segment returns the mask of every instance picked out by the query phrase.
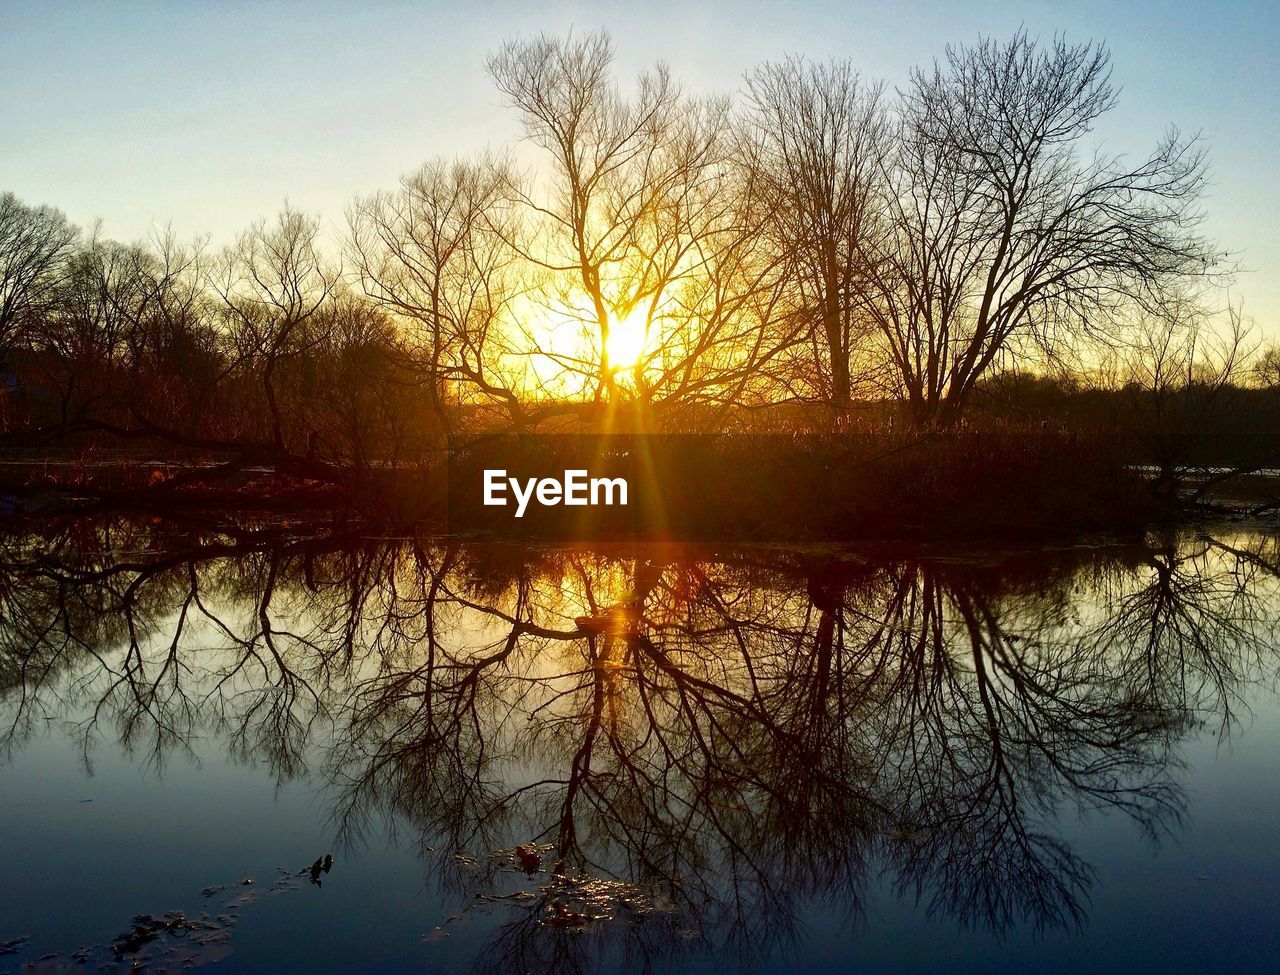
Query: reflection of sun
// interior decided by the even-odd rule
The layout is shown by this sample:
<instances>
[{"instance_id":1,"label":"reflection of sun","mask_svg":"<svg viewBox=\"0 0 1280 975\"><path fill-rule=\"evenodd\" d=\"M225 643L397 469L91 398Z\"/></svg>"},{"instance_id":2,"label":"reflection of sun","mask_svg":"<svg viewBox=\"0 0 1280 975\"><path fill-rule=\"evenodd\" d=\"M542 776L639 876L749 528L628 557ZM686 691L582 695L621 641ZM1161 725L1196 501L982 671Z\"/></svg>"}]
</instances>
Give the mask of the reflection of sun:
<instances>
[{"instance_id":1,"label":"reflection of sun","mask_svg":"<svg viewBox=\"0 0 1280 975\"><path fill-rule=\"evenodd\" d=\"M616 371L633 369L646 354L650 336L647 317L643 309L637 308L612 322L607 347L611 370Z\"/></svg>"}]
</instances>

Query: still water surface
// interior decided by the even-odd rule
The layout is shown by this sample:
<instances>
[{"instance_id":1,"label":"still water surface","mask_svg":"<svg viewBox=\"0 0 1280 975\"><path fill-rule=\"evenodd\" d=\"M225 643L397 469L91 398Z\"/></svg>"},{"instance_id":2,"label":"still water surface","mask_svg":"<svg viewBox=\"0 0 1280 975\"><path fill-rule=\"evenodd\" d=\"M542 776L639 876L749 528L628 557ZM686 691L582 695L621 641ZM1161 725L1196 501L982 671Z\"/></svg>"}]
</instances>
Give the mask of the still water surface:
<instances>
[{"instance_id":1,"label":"still water surface","mask_svg":"<svg viewBox=\"0 0 1280 975\"><path fill-rule=\"evenodd\" d=\"M1115 971L1134 972L1273 971L1280 958L1280 535L1231 526L1050 549L547 548L371 538L252 524L207 529L116 517L11 527L0 540L0 971L292 972Z\"/></svg>"}]
</instances>

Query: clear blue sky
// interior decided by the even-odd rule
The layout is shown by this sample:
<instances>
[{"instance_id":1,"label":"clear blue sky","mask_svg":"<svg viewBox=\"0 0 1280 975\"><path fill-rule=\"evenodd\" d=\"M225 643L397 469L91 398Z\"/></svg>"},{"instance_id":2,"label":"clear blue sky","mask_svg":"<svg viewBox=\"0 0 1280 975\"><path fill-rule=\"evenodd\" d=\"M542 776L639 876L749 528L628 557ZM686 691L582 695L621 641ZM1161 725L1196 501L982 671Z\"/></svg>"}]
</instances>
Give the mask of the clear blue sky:
<instances>
[{"instance_id":1,"label":"clear blue sky","mask_svg":"<svg viewBox=\"0 0 1280 975\"><path fill-rule=\"evenodd\" d=\"M505 142L519 132L482 70L485 54L510 35L605 27L613 33L625 73L661 58L692 89L732 91L749 65L787 53L851 57L869 75L901 84L912 65L928 62L949 42L1008 35L1022 25L1035 34L1108 41L1122 102L1097 135L1108 150L1140 155L1170 123L1203 132L1212 147L1214 182L1208 201L1210 232L1250 268L1234 289L1252 316L1273 335L1280 335L1280 10L1278 2L969 2L758 2L634 0L628 3L291 3L279 2L129 3L11 2L0 3L0 189L59 206L80 223L101 219L106 234L130 240L170 221L181 235L210 232L216 242L229 241L240 227L277 209L284 198L338 226L350 196L382 188L432 156L458 154Z\"/></svg>"}]
</instances>

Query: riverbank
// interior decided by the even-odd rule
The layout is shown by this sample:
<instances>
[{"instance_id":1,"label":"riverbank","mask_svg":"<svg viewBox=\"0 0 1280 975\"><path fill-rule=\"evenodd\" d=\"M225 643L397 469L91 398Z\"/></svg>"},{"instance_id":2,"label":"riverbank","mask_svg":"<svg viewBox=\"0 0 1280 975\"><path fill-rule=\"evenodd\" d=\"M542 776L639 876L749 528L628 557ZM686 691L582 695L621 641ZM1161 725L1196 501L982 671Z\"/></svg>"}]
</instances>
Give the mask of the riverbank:
<instances>
[{"instance_id":1,"label":"riverbank","mask_svg":"<svg viewBox=\"0 0 1280 975\"><path fill-rule=\"evenodd\" d=\"M1269 471L1232 478L1220 470L1187 473L1171 485L1128 457L1124 445L1071 430L995 427L922 434L880 435L583 438L574 436L483 438L411 464L365 466L314 465L319 476L299 476L300 464L209 453L87 449L11 450L0 456L0 509L11 515L108 509L201 512L224 510L328 514L385 525L420 528L433 534L594 539L625 538L753 540L916 538L1060 538L1091 532L1134 531L1212 514L1264 511L1280 494L1280 479ZM484 508L482 519L461 515L458 484L479 490L484 470L533 462L552 473L591 465L604 456L625 466L633 480L632 504L624 508L549 508L516 520L511 509Z\"/></svg>"}]
</instances>

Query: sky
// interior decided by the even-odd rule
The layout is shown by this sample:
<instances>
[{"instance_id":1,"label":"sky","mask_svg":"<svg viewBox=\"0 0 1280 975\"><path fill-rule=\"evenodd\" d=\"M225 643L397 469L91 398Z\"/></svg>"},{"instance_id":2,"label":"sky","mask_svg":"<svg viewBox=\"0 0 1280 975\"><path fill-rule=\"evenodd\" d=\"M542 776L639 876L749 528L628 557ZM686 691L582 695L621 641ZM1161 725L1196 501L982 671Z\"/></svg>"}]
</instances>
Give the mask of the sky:
<instances>
[{"instance_id":1,"label":"sky","mask_svg":"<svg viewBox=\"0 0 1280 975\"><path fill-rule=\"evenodd\" d=\"M168 224L183 238L207 233L217 245L288 200L339 233L351 197L391 187L402 174L435 157L463 155L513 142L521 130L483 69L487 53L514 36L605 28L614 36L622 80L662 59L691 92L733 93L749 66L789 54L850 58L866 76L902 86L912 67L942 56L946 45L1009 35L1022 26L1032 35L1107 42L1121 101L1093 135L1104 150L1138 158L1172 125L1204 135L1214 176L1206 201L1206 231L1244 267L1230 292L1267 337L1280 336L1280 2L1075 2L1067 3L972 0L963 3L832 0L758 2L635 0L629 3L431 2L296 3L264 0L158 4L0 0L0 187L29 203L50 203L84 226L99 220L105 235L131 241Z\"/></svg>"}]
</instances>

